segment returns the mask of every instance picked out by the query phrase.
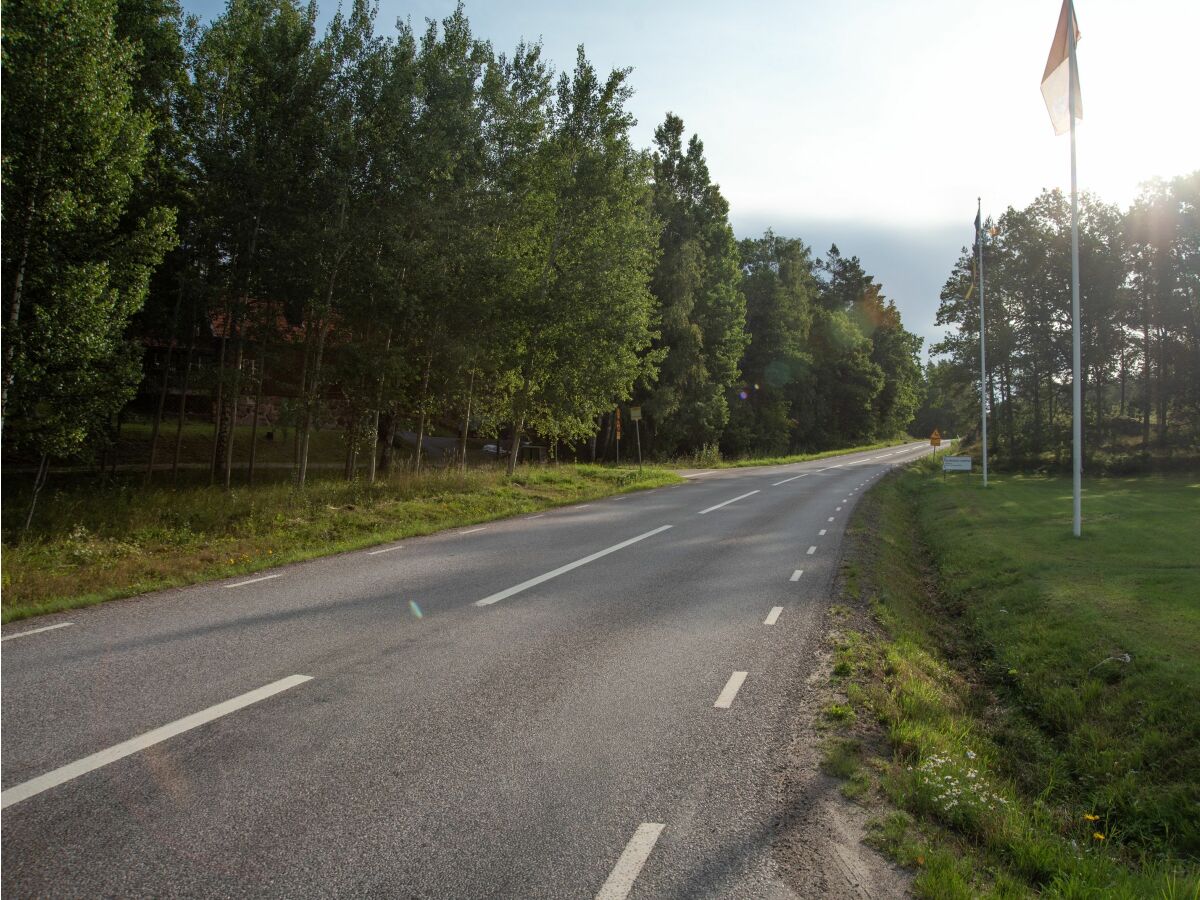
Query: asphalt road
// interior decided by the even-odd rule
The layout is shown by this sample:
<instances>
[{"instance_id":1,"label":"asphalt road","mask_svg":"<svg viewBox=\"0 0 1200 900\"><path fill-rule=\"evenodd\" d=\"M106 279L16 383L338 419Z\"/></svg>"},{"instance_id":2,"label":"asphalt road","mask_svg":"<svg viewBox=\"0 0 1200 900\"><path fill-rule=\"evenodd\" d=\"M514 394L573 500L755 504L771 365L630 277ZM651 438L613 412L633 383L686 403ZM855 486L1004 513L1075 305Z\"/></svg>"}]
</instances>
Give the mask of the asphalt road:
<instances>
[{"instance_id":1,"label":"asphalt road","mask_svg":"<svg viewBox=\"0 0 1200 900\"><path fill-rule=\"evenodd\" d=\"M574 897L792 897L770 854L779 802L772 783L787 747L789 700L810 669L848 514L875 477L930 450L926 444L909 445L798 465L700 472L687 483L285 567L245 579L211 583L21 623L2 631L2 886L5 897L189 896Z\"/></svg>"}]
</instances>

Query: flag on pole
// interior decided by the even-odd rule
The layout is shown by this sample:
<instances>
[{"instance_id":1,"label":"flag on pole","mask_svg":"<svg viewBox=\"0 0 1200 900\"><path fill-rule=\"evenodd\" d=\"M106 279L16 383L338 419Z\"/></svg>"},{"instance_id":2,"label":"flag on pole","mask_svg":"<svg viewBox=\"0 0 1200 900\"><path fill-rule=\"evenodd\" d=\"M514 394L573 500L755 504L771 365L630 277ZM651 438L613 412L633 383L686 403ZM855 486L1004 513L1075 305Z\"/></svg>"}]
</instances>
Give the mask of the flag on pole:
<instances>
[{"instance_id":1,"label":"flag on pole","mask_svg":"<svg viewBox=\"0 0 1200 900\"><path fill-rule=\"evenodd\" d=\"M1070 95L1073 86L1075 118L1082 119L1082 104L1077 70L1074 78L1070 78L1071 57L1068 21L1074 32L1074 41L1078 41L1080 35L1071 0L1064 0L1059 20L1042 79L1041 89L1056 135L1065 134L1070 128Z\"/></svg>"}]
</instances>

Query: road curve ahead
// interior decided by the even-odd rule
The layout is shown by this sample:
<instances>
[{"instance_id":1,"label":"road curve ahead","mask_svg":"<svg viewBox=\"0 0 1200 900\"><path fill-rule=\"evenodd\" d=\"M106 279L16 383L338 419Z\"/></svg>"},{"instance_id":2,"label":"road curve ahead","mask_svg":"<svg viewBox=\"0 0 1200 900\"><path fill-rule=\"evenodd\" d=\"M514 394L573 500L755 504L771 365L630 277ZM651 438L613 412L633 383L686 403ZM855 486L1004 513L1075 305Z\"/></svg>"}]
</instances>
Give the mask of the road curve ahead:
<instances>
[{"instance_id":1,"label":"road curve ahead","mask_svg":"<svg viewBox=\"0 0 1200 900\"><path fill-rule=\"evenodd\" d=\"M522 517L23 623L3 630L2 888L11 897L181 896L594 897L789 897L770 854L778 768L788 746L789 702L812 665L846 520L863 490L888 469L929 452L923 443L787 466L721 470L692 477L685 484Z\"/></svg>"}]
</instances>

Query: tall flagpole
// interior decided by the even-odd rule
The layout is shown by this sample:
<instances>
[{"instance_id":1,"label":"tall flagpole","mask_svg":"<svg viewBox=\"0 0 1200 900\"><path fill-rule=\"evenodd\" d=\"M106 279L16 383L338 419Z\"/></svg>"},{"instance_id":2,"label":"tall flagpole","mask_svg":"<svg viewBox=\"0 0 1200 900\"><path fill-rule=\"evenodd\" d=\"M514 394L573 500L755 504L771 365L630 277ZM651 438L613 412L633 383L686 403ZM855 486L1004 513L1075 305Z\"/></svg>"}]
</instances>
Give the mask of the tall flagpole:
<instances>
[{"instance_id":1,"label":"tall flagpole","mask_svg":"<svg viewBox=\"0 0 1200 900\"><path fill-rule=\"evenodd\" d=\"M1080 328L1078 214L1076 159L1076 94L1078 79L1075 26L1073 3L1069 1L1068 37L1069 61L1069 87L1068 91L1071 155L1071 203L1072 309L1073 419L1073 535L1081 537L1081 469L1082 437Z\"/></svg>"},{"instance_id":2,"label":"tall flagpole","mask_svg":"<svg viewBox=\"0 0 1200 900\"><path fill-rule=\"evenodd\" d=\"M976 238L978 261L979 280L980 314L981 402L982 464L983 487L988 485L987 392L986 367L984 300L983 238L984 232L981 214L981 198L977 198L977 220L978 224Z\"/></svg>"}]
</instances>

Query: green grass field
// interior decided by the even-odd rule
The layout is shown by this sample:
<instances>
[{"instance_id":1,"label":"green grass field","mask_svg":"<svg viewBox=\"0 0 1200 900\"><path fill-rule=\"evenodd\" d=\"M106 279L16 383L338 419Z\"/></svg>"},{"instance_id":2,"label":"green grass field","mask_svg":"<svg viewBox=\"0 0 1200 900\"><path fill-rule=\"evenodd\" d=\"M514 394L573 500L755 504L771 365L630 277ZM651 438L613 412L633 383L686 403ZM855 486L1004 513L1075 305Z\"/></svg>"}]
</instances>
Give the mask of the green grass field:
<instances>
[{"instance_id":1,"label":"green grass field","mask_svg":"<svg viewBox=\"0 0 1200 900\"><path fill-rule=\"evenodd\" d=\"M1084 484L1084 537L1071 537L1071 480L1052 477L999 476L983 491L977 476L943 479L930 461L884 482L866 496L851 528L859 550L851 554L847 580L850 596L869 601L882 630L846 634L837 649L835 677L851 701L883 725L892 753L878 784L897 811L878 822L876 841L919 871L914 886L920 896L1200 897L1200 578L1200 477L1152 476L1090 480ZM835 769L851 769L841 744Z\"/></svg>"},{"instance_id":2,"label":"green grass field","mask_svg":"<svg viewBox=\"0 0 1200 900\"><path fill-rule=\"evenodd\" d=\"M19 531L29 499L22 493L5 490L3 574L3 622L157 589L256 571L271 566L618 493L679 482L676 474L656 467L566 466L523 466L513 478L490 468L394 475L370 484L315 478L302 492L282 483L224 492L208 486L142 489L139 480L114 480L104 488L91 479L50 482L42 494L32 531L22 538Z\"/></svg>"}]
</instances>

